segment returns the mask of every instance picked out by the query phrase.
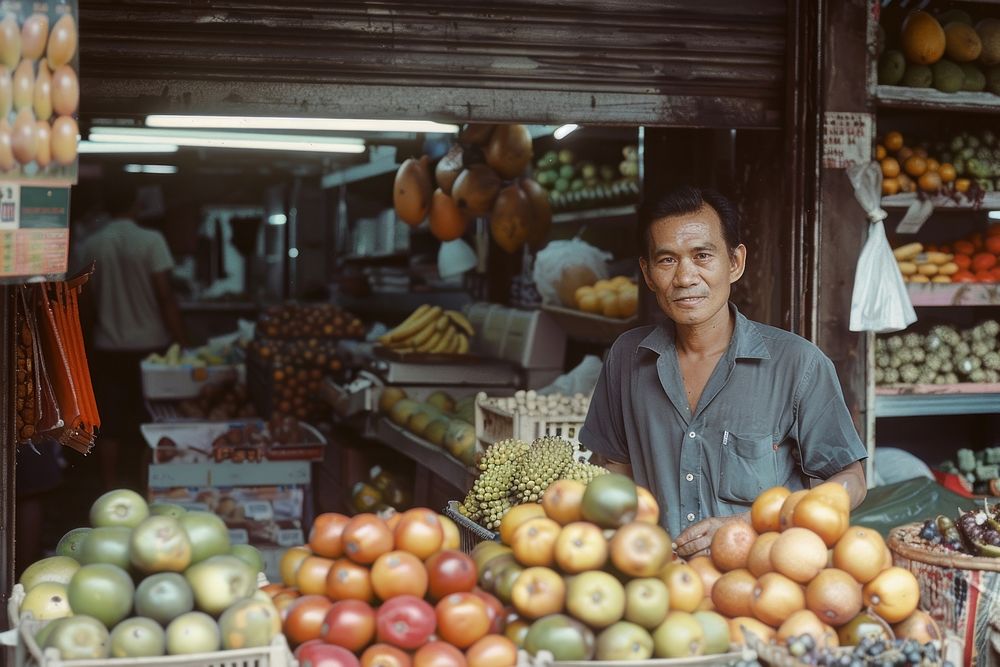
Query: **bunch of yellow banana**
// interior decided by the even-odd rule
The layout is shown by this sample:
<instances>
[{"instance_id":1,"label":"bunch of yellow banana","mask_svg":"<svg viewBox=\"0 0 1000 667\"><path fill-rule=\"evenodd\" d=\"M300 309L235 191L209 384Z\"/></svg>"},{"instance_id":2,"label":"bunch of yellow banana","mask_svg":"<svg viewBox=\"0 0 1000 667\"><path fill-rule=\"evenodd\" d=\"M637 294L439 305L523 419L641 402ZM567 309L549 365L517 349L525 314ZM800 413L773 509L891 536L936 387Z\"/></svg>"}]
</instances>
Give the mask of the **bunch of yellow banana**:
<instances>
[{"instance_id":1,"label":"bunch of yellow banana","mask_svg":"<svg viewBox=\"0 0 1000 667\"><path fill-rule=\"evenodd\" d=\"M407 319L394 329L379 338L379 343L398 352L450 353L463 354L469 352L469 339L475 332L470 322L462 313L452 310L445 310L440 307L424 304L416 309Z\"/></svg>"}]
</instances>

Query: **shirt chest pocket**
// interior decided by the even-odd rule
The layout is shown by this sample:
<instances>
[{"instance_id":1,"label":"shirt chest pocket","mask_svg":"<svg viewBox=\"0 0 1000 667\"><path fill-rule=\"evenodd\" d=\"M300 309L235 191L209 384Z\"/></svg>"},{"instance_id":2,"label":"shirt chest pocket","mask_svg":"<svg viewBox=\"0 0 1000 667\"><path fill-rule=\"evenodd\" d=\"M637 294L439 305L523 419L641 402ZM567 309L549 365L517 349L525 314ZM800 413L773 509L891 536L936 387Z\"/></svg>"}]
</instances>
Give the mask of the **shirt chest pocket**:
<instances>
[{"instance_id":1,"label":"shirt chest pocket","mask_svg":"<svg viewBox=\"0 0 1000 667\"><path fill-rule=\"evenodd\" d=\"M741 435L726 433L721 450L719 498L732 503L751 504L762 491L781 484L778 461L778 453L771 435Z\"/></svg>"}]
</instances>

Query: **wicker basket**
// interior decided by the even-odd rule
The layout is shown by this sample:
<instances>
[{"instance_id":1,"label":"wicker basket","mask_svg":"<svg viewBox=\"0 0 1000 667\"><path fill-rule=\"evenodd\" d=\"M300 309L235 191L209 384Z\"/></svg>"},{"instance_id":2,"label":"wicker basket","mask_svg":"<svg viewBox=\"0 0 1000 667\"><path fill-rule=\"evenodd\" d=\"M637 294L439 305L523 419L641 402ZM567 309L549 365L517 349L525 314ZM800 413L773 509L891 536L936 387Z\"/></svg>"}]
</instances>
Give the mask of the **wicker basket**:
<instances>
[{"instance_id":1,"label":"wicker basket","mask_svg":"<svg viewBox=\"0 0 1000 667\"><path fill-rule=\"evenodd\" d=\"M470 553L477 544L484 541L494 541L498 540L499 535L479 525L460 513L458 510L459 502L450 500L443 513L455 522L459 529L461 550L466 553Z\"/></svg>"},{"instance_id":2,"label":"wicker basket","mask_svg":"<svg viewBox=\"0 0 1000 667\"><path fill-rule=\"evenodd\" d=\"M947 631L953 632L964 642L965 652L962 662L966 665L980 665L997 664L991 656L990 625L1000 614L1000 559L967 556L962 554L945 554L927 547L925 542L919 538L920 522L894 528L890 533L888 543L895 564L912 572L919 582L921 595L920 607L927 612Z\"/></svg>"}]
</instances>

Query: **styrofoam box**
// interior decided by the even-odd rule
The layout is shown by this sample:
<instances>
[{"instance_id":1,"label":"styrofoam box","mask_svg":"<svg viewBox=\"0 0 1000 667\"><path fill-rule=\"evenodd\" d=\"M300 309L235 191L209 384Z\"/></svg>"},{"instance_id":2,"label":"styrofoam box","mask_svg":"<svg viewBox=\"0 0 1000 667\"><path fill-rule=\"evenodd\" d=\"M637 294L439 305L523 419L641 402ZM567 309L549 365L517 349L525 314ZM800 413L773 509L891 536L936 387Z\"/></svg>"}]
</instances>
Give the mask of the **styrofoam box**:
<instances>
[{"instance_id":1,"label":"styrofoam box","mask_svg":"<svg viewBox=\"0 0 1000 667\"><path fill-rule=\"evenodd\" d=\"M241 364L198 367L189 365L169 366L143 361L141 365L143 395L149 399L180 399L197 397L202 388L207 384L233 380L245 381L246 377L245 365Z\"/></svg>"},{"instance_id":2,"label":"styrofoam box","mask_svg":"<svg viewBox=\"0 0 1000 667\"><path fill-rule=\"evenodd\" d=\"M148 446L154 450L162 438L168 438L175 443L182 454L182 459L163 463L156 463L155 456L150 468L168 465L191 464L220 466L224 463L240 466L235 473L241 475L250 475L254 473L242 469L278 463L308 463L308 459L302 459L237 463L227 462L213 462L212 457L212 443L232 430L255 424L262 428L266 428L266 423L258 419L236 419L227 421L155 422L140 425L140 431ZM289 446L300 445L327 445L324 436L312 426L303 422L299 422L299 427L302 432L308 435L309 441L301 443L282 443ZM300 481L284 482L266 482L267 483L300 483ZM254 484L262 482L237 482L244 484Z\"/></svg>"},{"instance_id":3,"label":"styrofoam box","mask_svg":"<svg viewBox=\"0 0 1000 667\"><path fill-rule=\"evenodd\" d=\"M521 310L488 303L474 303L466 308L467 316L477 332L474 344L478 352L516 364L522 368L562 368L566 344L566 332L546 312L538 310Z\"/></svg>"}]
</instances>

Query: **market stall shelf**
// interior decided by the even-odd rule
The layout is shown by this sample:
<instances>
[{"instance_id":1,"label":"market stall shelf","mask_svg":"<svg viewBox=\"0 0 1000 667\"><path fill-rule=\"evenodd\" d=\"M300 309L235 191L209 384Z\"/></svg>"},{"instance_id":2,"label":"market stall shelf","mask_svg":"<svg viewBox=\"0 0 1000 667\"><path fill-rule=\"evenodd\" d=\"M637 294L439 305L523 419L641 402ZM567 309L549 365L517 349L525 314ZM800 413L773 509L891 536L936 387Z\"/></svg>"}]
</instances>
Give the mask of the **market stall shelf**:
<instances>
[{"instance_id":1,"label":"market stall shelf","mask_svg":"<svg viewBox=\"0 0 1000 667\"><path fill-rule=\"evenodd\" d=\"M963 92L947 93L928 88L916 88L897 86L879 85L876 89L875 98L879 107L924 110L969 111L973 112L996 113L1000 110L1000 96L985 92Z\"/></svg>"},{"instance_id":2,"label":"market stall shelf","mask_svg":"<svg viewBox=\"0 0 1000 667\"><path fill-rule=\"evenodd\" d=\"M610 344L620 335L626 331L638 325L638 317L634 316L627 319L614 319L593 314L574 309L551 305L543 305L542 309L551 315L564 330L569 338L587 342Z\"/></svg>"},{"instance_id":3,"label":"market stall shelf","mask_svg":"<svg viewBox=\"0 0 1000 667\"><path fill-rule=\"evenodd\" d=\"M631 205L602 208L559 212L554 214L552 218L552 224L565 224L583 222L622 222L634 220L636 213L636 207Z\"/></svg>"},{"instance_id":4,"label":"market stall shelf","mask_svg":"<svg viewBox=\"0 0 1000 667\"><path fill-rule=\"evenodd\" d=\"M1000 413L1000 383L989 384L983 383L962 383L958 384L933 384L897 385L877 387L875 399L875 413L877 417L898 417L940 415L985 414Z\"/></svg>"},{"instance_id":5,"label":"market stall shelf","mask_svg":"<svg viewBox=\"0 0 1000 667\"><path fill-rule=\"evenodd\" d=\"M970 306L1000 306L1000 283L908 283L907 289L913 306L923 307Z\"/></svg>"},{"instance_id":6,"label":"market stall shelf","mask_svg":"<svg viewBox=\"0 0 1000 667\"><path fill-rule=\"evenodd\" d=\"M418 466L418 486L425 481L420 478L428 473L445 481L459 491L469 487L473 474L467 467L445 451L397 426L385 418L376 419L374 438L386 446L414 461ZM414 495L419 498L419 488Z\"/></svg>"},{"instance_id":7,"label":"market stall shelf","mask_svg":"<svg viewBox=\"0 0 1000 667\"><path fill-rule=\"evenodd\" d=\"M929 199L936 211L965 211L981 209L986 210L1000 208L1000 192L991 191L984 193L981 201L976 201L960 194L956 198L941 194L929 195L922 193L903 193L882 197L880 205L884 208L909 208L912 204L920 199Z\"/></svg>"}]
</instances>

